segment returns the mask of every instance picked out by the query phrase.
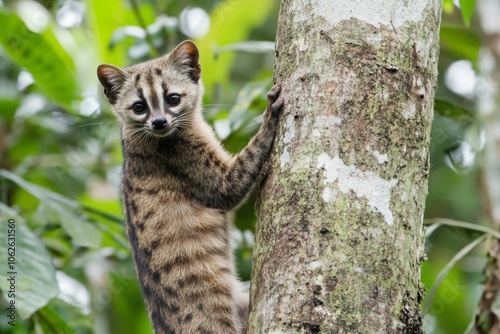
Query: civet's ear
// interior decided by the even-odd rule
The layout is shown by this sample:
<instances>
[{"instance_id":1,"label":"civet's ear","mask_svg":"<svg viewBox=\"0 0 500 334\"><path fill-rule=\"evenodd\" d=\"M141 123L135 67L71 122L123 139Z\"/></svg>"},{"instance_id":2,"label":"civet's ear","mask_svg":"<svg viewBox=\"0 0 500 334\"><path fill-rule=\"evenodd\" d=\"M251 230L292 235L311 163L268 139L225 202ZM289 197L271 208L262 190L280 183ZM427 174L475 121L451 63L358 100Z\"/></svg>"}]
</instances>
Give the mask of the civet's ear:
<instances>
[{"instance_id":1,"label":"civet's ear","mask_svg":"<svg viewBox=\"0 0 500 334\"><path fill-rule=\"evenodd\" d=\"M172 61L178 65L182 72L186 73L194 83L198 82L202 72L201 67L199 63L199 52L197 47L191 40L186 40L178 45L172 52L169 57Z\"/></svg>"},{"instance_id":2,"label":"civet's ear","mask_svg":"<svg viewBox=\"0 0 500 334\"><path fill-rule=\"evenodd\" d=\"M104 89L104 94L111 104L115 104L120 90L127 77L127 73L123 70L119 68L112 65L107 64L103 64L98 66L97 71L97 75L100 82Z\"/></svg>"}]
</instances>

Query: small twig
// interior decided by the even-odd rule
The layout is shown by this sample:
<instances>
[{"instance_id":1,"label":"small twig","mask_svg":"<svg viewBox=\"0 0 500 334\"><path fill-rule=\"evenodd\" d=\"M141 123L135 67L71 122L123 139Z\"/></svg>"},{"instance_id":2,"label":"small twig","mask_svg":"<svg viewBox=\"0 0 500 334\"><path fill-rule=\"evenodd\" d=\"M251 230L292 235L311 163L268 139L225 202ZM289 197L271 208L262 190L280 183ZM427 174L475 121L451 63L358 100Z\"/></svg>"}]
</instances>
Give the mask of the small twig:
<instances>
[{"instance_id":1,"label":"small twig","mask_svg":"<svg viewBox=\"0 0 500 334\"><path fill-rule=\"evenodd\" d=\"M466 255L473 249L480 244L487 238L488 234L484 234L461 249L446 265L440 272L431 288L429 293L425 301L423 309L424 316L428 311L436 294L438 289L454 265Z\"/></svg>"},{"instance_id":2,"label":"small twig","mask_svg":"<svg viewBox=\"0 0 500 334\"><path fill-rule=\"evenodd\" d=\"M160 53L160 50L154 45L153 40L142 17L136 1L137 0L130 0L131 5L134 13L139 24L145 31L146 35L146 40L150 46L151 48L153 57L157 57Z\"/></svg>"},{"instance_id":3,"label":"small twig","mask_svg":"<svg viewBox=\"0 0 500 334\"><path fill-rule=\"evenodd\" d=\"M426 220L424 224L427 226L435 224L450 226L463 228L480 232L486 233L500 240L500 232L494 230L488 227L481 225L464 222L451 219L443 218L433 218L435 219Z\"/></svg>"}]
</instances>

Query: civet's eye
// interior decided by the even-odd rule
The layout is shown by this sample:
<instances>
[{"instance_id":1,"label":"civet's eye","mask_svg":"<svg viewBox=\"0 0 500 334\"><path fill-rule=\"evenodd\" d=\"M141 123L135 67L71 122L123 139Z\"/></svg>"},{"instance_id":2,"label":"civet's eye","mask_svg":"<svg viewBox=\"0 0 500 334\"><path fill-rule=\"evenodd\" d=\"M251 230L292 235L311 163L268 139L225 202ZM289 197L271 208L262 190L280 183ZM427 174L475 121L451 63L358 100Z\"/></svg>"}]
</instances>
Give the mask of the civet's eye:
<instances>
[{"instance_id":1,"label":"civet's eye","mask_svg":"<svg viewBox=\"0 0 500 334\"><path fill-rule=\"evenodd\" d=\"M180 102L181 98L180 95L176 94L172 94L167 96L167 102L169 106L177 106Z\"/></svg>"},{"instance_id":2,"label":"civet's eye","mask_svg":"<svg viewBox=\"0 0 500 334\"><path fill-rule=\"evenodd\" d=\"M145 104L141 102L135 102L132 107L133 111L137 114L141 114L145 113L147 109Z\"/></svg>"}]
</instances>

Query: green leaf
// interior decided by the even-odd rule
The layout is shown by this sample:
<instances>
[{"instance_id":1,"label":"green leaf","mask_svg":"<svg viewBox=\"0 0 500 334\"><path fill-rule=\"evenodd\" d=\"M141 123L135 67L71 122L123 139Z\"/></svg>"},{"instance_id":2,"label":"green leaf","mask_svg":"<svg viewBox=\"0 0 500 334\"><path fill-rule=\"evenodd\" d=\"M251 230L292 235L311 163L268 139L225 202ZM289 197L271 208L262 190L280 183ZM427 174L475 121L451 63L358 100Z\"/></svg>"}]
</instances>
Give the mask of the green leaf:
<instances>
[{"instance_id":1,"label":"green leaf","mask_svg":"<svg viewBox=\"0 0 500 334\"><path fill-rule=\"evenodd\" d=\"M83 210L89 213L94 214L118 224L123 225L124 221L123 217L106 211L101 210L97 207L94 207L83 204L82 207ZM111 205L115 204L112 201L110 205Z\"/></svg>"},{"instance_id":2,"label":"green leaf","mask_svg":"<svg viewBox=\"0 0 500 334\"><path fill-rule=\"evenodd\" d=\"M457 121L463 122L472 121L474 120L474 115L459 106L453 104L449 102L442 100L435 100L434 110L441 115Z\"/></svg>"},{"instance_id":3,"label":"green leaf","mask_svg":"<svg viewBox=\"0 0 500 334\"><path fill-rule=\"evenodd\" d=\"M1 109L0 119L3 119L7 121L11 121L17 109L20 105L20 100L7 97L0 97L0 111Z\"/></svg>"},{"instance_id":4,"label":"green leaf","mask_svg":"<svg viewBox=\"0 0 500 334\"><path fill-rule=\"evenodd\" d=\"M230 152L235 154L241 150L243 146L242 143L248 142L253 135L258 131L261 125L262 120L262 116L258 116L248 122L243 126L232 132L228 137L223 140L224 147Z\"/></svg>"},{"instance_id":5,"label":"green leaf","mask_svg":"<svg viewBox=\"0 0 500 334\"><path fill-rule=\"evenodd\" d=\"M481 41L478 35L469 29L463 27L442 25L440 28L440 42L441 48L440 52L443 54L448 54L456 59L466 59L471 61L475 65L477 64L478 56L481 45Z\"/></svg>"},{"instance_id":6,"label":"green leaf","mask_svg":"<svg viewBox=\"0 0 500 334\"><path fill-rule=\"evenodd\" d=\"M117 66L123 66L126 62L126 50L124 45L118 45L112 49L109 46L114 32L117 27L122 26L126 24L126 18L123 14L123 4L122 0L109 0L105 1L99 0L87 0L89 21L92 32L100 55L100 59L104 62L110 63ZM119 8L121 10L115 10Z\"/></svg>"},{"instance_id":7,"label":"green leaf","mask_svg":"<svg viewBox=\"0 0 500 334\"><path fill-rule=\"evenodd\" d=\"M84 315L80 309L58 298L55 298L46 306L37 313L39 323L45 331L45 333L59 334L78 333L82 330L89 333L92 329L92 323L90 317L86 315Z\"/></svg>"},{"instance_id":8,"label":"green leaf","mask_svg":"<svg viewBox=\"0 0 500 334\"><path fill-rule=\"evenodd\" d=\"M38 87L46 94L48 98L59 104L69 110L71 110L72 102L79 99L78 86L74 66L69 56L56 39L50 29L41 34L30 31L26 25L17 14L6 12L0 9L0 25L2 29L0 36L0 43L6 52L16 64L27 69L33 76Z\"/></svg>"},{"instance_id":9,"label":"green leaf","mask_svg":"<svg viewBox=\"0 0 500 334\"><path fill-rule=\"evenodd\" d=\"M46 229L41 237L45 246L52 254L60 255L73 254L73 246L70 242L62 229Z\"/></svg>"},{"instance_id":10,"label":"green leaf","mask_svg":"<svg viewBox=\"0 0 500 334\"><path fill-rule=\"evenodd\" d=\"M466 26L468 27L470 26L470 22L474 11L475 5L475 0L461 0L459 1L460 5L463 19Z\"/></svg>"},{"instance_id":11,"label":"green leaf","mask_svg":"<svg viewBox=\"0 0 500 334\"><path fill-rule=\"evenodd\" d=\"M238 277L243 281L249 281L251 277L252 259L252 248L247 246L243 248L241 246L235 249L234 254L237 266Z\"/></svg>"},{"instance_id":12,"label":"green leaf","mask_svg":"<svg viewBox=\"0 0 500 334\"><path fill-rule=\"evenodd\" d=\"M0 176L1 176L15 183L22 188L36 197L41 201L48 202L55 201L74 208L78 208L78 203L61 195L46 189L40 187L34 184L29 182L18 176L6 170L0 169Z\"/></svg>"},{"instance_id":13,"label":"green leaf","mask_svg":"<svg viewBox=\"0 0 500 334\"><path fill-rule=\"evenodd\" d=\"M82 209L78 203L61 195L40 187L29 182L16 175L4 170L0 170L0 176L10 180L31 194L39 199L50 216L50 219L57 219L61 226L68 234L76 245L84 247L91 247L95 248L100 246L102 237L100 231L90 223L82 218L82 216L74 212Z\"/></svg>"},{"instance_id":14,"label":"green leaf","mask_svg":"<svg viewBox=\"0 0 500 334\"><path fill-rule=\"evenodd\" d=\"M243 126L249 121L257 115L249 111L249 109L253 101L258 97L264 94L265 91L270 82L270 79L260 82L251 82L245 85L240 91L237 98L236 104L231 110L228 117L231 129L233 131L238 129Z\"/></svg>"},{"instance_id":15,"label":"green leaf","mask_svg":"<svg viewBox=\"0 0 500 334\"><path fill-rule=\"evenodd\" d=\"M62 205L54 206L49 207L52 210L53 214L58 216L58 221L63 229L64 229L71 238L74 244L82 247L97 248L101 245L102 237L101 232L91 223L81 218L70 210L72 209Z\"/></svg>"},{"instance_id":16,"label":"green leaf","mask_svg":"<svg viewBox=\"0 0 500 334\"><path fill-rule=\"evenodd\" d=\"M101 61L112 64L116 66L125 66L127 62L126 58L127 50L126 45L122 43L117 44L110 48L110 44L114 33L117 28L124 26L138 23L133 11L124 6L124 0L86 0L88 7L88 11L89 23L92 33L95 38L99 54ZM143 20L148 24L153 23L155 19L153 9L150 3L142 3L139 7Z\"/></svg>"},{"instance_id":17,"label":"green leaf","mask_svg":"<svg viewBox=\"0 0 500 334\"><path fill-rule=\"evenodd\" d=\"M461 249L446 265L441 271L437 277L428 294L425 300L422 313L425 315L428 311L431 305L439 287L448 274L455 264L469 253L473 249L480 244L486 240L488 234L484 234Z\"/></svg>"},{"instance_id":18,"label":"green leaf","mask_svg":"<svg viewBox=\"0 0 500 334\"><path fill-rule=\"evenodd\" d=\"M234 224L236 228L242 232L246 230L253 231L255 226L257 217L256 216L255 205L256 199L256 195L254 191L252 193L245 203L238 208L235 215Z\"/></svg>"},{"instance_id":19,"label":"green leaf","mask_svg":"<svg viewBox=\"0 0 500 334\"><path fill-rule=\"evenodd\" d=\"M0 202L0 248L4 253L10 248L9 242L13 240L8 240L7 235L15 234L15 264L10 268L7 256L0 256L0 288L5 299L8 301L14 300L17 311L22 319L26 319L36 311L44 306L59 293L54 269L51 258L40 239L27 227L22 218L17 215L14 211ZM11 298L9 295L11 285L7 279L15 275L15 298ZM6 223L11 219L15 220L15 228L12 228ZM9 274L14 271L17 274Z\"/></svg>"},{"instance_id":20,"label":"green leaf","mask_svg":"<svg viewBox=\"0 0 500 334\"><path fill-rule=\"evenodd\" d=\"M265 0L242 0L238 1L230 0L226 0L219 3L211 13L211 25L209 33L200 40L195 41L200 51L200 60L203 70L202 78L207 91L210 93L216 83L228 84L228 80L231 69L231 65L235 57L235 53L224 53L217 56L216 53L217 48L224 47L245 40L250 34L252 29L262 24L270 14L276 2Z\"/></svg>"}]
</instances>

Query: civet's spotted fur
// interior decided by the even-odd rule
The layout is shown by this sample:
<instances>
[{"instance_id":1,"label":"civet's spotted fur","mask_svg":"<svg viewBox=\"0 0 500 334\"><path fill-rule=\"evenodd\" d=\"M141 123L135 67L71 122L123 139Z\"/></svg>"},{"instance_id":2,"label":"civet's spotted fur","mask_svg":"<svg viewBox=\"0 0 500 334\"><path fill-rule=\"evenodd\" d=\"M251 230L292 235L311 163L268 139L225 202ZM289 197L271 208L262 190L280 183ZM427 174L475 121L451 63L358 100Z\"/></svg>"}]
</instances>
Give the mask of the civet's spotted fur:
<instances>
[{"instance_id":1,"label":"civet's spotted fur","mask_svg":"<svg viewBox=\"0 0 500 334\"><path fill-rule=\"evenodd\" d=\"M240 333L245 330L248 307L248 295L243 293L235 273L228 233L231 212L245 197L254 183L272 146L283 101L279 96L280 86L274 86L268 94L268 105L260 131L240 153L233 157L224 150L203 118L201 111L203 87L200 81L201 68L198 63L198 51L194 43L185 40L171 53L160 58L123 69L108 65L98 66L98 77L122 127L122 142L124 158L122 189L122 199L126 216L127 234L130 242L137 271L151 319L156 333L209 334ZM178 98L172 95L180 95L180 103L176 104Z\"/></svg>"}]
</instances>

